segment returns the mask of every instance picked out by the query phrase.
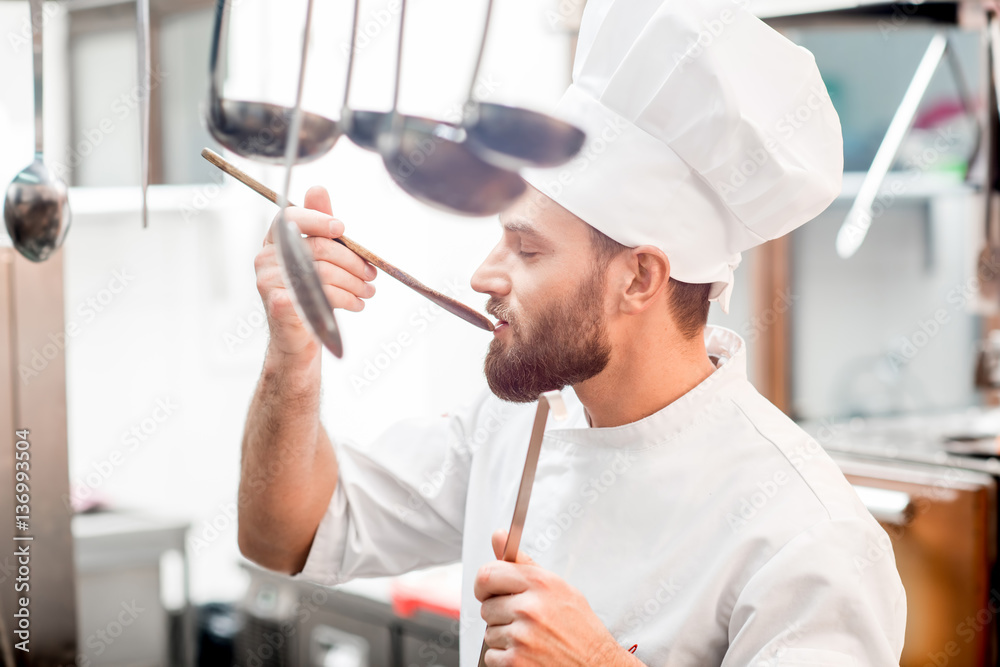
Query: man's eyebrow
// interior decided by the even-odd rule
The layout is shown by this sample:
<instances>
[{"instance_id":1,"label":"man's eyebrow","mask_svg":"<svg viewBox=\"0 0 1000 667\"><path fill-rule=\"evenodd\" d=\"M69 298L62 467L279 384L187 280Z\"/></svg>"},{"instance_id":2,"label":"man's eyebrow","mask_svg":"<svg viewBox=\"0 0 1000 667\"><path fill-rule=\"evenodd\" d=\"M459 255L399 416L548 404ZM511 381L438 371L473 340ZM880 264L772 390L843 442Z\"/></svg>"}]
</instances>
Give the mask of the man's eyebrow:
<instances>
[{"instance_id":1,"label":"man's eyebrow","mask_svg":"<svg viewBox=\"0 0 1000 667\"><path fill-rule=\"evenodd\" d=\"M546 241L546 238L537 228L526 221L522 220L511 220L500 223L506 231L532 237L538 240Z\"/></svg>"}]
</instances>

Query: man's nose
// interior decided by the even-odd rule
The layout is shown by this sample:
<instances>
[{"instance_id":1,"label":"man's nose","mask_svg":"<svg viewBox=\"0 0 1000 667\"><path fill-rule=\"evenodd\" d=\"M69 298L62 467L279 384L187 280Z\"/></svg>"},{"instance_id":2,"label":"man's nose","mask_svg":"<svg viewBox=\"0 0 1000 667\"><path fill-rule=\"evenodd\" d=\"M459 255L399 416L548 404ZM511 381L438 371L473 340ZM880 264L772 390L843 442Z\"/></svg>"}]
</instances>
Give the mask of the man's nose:
<instances>
[{"instance_id":1,"label":"man's nose","mask_svg":"<svg viewBox=\"0 0 1000 667\"><path fill-rule=\"evenodd\" d=\"M471 286L475 291L492 296L506 296L510 290L510 280L503 269L501 248L497 246L487 257L474 273L471 280Z\"/></svg>"}]
</instances>

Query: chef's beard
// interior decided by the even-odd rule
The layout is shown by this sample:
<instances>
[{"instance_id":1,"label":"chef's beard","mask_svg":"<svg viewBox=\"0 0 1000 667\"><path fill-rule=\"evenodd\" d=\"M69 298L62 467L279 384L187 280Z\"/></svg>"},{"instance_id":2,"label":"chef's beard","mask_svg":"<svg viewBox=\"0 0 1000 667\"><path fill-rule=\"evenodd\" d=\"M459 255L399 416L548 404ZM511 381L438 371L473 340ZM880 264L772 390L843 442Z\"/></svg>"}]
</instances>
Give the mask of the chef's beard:
<instances>
[{"instance_id":1,"label":"chef's beard","mask_svg":"<svg viewBox=\"0 0 1000 667\"><path fill-rule=\"evenodd\" d=\"M490 389L501 400L517 403L535 402L543 392L557 390L583 382L602 372L610 362L611 350L603 315L604 278L602 272L595 272L594 276L578 290L574 298L553 298L551 305L533 317L511 312L500 298L490 297L486 311L509 324L510 341L506 343L497 338L492 341L485 360L484 370Z\"/></svg>"}]
</instances>

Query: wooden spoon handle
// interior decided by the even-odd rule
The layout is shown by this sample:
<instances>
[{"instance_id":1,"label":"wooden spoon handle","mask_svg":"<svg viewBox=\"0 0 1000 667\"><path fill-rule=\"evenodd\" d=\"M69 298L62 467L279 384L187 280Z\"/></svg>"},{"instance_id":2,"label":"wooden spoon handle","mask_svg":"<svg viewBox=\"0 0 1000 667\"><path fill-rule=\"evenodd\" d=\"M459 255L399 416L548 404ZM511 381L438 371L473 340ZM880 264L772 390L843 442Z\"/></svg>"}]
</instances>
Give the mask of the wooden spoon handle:
<instances>
[{"instance_id":1,"label":"wooden spoon handle","mask_svg":"<svg viewBox=\"0 0 1000 667\"><path fill-rule=\"evenodd\" d=\"M427 286L412 276L347 237L342 237L334 239L373 265L382 270L397 280L440 306L447 311L484 330L493 331L494 325L486 316L456 300ZM201 154L208 161L223 171L274 203L278 203L278 194L241 170L210 149L204 148Z\"/></svg>"},{"instance_id":2,"label":"wooden spoon handle","mask_svg":"<svg viewBox=\"0 0 1000 667\"><path fill-rule=\"evenodd\" d=\"M560 391L550 391L542 394L539 398L525 462L517 496L513 516L501 560L514 563L519 549L543 441L548 416L551 409L555 418L561 420L567 418L567 409ZM484 637L478 667L485 667L485 657L487 646Z\"/></svg>"}]
</instances>

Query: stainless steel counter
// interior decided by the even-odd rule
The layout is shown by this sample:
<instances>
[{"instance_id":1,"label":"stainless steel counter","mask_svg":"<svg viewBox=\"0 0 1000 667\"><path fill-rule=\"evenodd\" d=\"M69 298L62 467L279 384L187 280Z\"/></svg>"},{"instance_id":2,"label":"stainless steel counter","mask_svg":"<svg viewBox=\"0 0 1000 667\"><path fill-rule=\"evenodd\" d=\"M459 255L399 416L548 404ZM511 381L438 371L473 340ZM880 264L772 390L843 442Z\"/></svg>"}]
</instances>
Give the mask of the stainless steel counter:
<instances>
[{"instance_id":1,"label":"stainless steel counter","mask_svg":"<svg viewBox=\"0 0 1000 667\"><path fill-rule=\"evenodd\" d=\"M1000 476L1000 457L989 458L954 454L945 449L947 438L962 435L995 436L1000 433L1000 409L971 408L963 411L937 414L905 415L892 417L842 420L826 420L803 422L799 424L828 451L866 457L947 466Z\"/></svg>"},{"instance_id":2,"label":"stainless steel counter","mask_svg":"<svg viewBox=\"0 0 1000 667\"><path fill-rule=\"evenodd\" d=\"M167 665L170 652L168 611L161 595L161 562L165 553L178 552L184 565L184 604L188 601L185 550L188 523L123 512L76 515L72 520L77 580L78 665ZM182 652L188 653L185 664L192 664L190 624L186 624Z\"/></svg>"}]
</instances>

